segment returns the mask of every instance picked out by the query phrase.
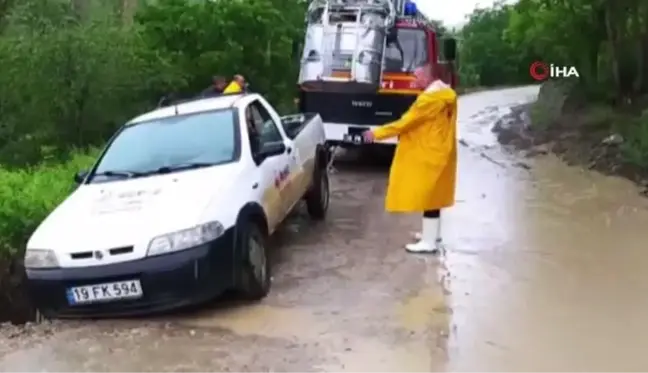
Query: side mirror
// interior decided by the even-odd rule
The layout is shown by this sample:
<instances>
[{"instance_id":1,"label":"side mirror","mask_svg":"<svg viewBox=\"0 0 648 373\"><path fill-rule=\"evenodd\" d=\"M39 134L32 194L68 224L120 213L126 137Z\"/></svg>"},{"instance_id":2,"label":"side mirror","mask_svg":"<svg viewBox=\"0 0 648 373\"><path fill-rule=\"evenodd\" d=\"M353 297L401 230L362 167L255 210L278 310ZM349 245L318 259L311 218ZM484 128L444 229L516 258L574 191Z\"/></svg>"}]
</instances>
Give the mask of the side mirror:
<instances>
[{"instance_id":1,"label":"side mirror","mask_svg":"<svg viewBox=\"0 0 648 373\"><path fill-rule=\"evenodd\" d=\"M287 148L283 142L274 142L270 143L263 144L259 150L254 156L256 163L260 163L267 158L285 153Z\"/></svg>"},{"instance_id":2,"label":"side mirror","mask_svg":"<svg viewBox=\"0 0 648 373\"><path fill-rule=\"evenodd\" d=\"M444 56L447 61L455 61L456 59L457 47L457 43L456 39L452 38L447 38L443 40L443 48Z\"/></svg>"},{"instance_id":3,"label":"side mirror","mask_svg":"<svg viewBox=\"0 0 648 373\"><path fill-rule=\"evenodd\" d=\"M74 179L75 183L80 184L85 180L88 174L88 171L84 170L80 170L82 171L78 171L74 176Z\"/></svg>"}]
</instances>

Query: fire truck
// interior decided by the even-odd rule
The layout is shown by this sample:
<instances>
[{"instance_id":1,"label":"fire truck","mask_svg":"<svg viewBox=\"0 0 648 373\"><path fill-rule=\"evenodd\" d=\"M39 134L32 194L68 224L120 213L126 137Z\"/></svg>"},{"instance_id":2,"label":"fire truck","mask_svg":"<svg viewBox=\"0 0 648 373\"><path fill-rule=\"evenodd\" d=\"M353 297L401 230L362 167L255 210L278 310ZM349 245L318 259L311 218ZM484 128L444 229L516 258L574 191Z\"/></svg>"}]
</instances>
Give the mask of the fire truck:
<instances>
[{"instance_id":1,"label":"fire truck","mask_svg":"<svg viewBox=\"0 0 648 373\"><path fill-rule=\"evenodd\" d=\"M412 105L421 90L414 87L414 69L425 64L430 65L436 78L441 79L454 88L458 82L455 69L456 41L450 37L441 40L434 25L418 9L413 0L312 0L308 6L306 35L303 47L298 84L300 112L318 112L323 119L328 145L356 146L362 144L361 132L397 119ZM394 144L398 139L392 139L384 142Z\"/></svg>"}]
</instances>

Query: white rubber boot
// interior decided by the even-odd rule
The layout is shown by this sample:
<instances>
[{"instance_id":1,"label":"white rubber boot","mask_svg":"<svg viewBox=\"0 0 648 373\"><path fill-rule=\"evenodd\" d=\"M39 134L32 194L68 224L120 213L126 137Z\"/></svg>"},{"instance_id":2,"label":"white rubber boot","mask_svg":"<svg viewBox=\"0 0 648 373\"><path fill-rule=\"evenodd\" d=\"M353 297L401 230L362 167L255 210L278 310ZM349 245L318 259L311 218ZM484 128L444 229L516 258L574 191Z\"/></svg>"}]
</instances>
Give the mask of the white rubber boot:
<instances>
[{"instance_id":1,"label":"white rubber boot","mask_svg":"<svg viewBox=\"0 0 648 373\"><path fill-rule=\"evenodd\" d=\"M423 218L422 226L421 239L415 243L406 245L406 251L413 253L437 253L441 247L441 218Z\"/></svg>"}]
</instances>

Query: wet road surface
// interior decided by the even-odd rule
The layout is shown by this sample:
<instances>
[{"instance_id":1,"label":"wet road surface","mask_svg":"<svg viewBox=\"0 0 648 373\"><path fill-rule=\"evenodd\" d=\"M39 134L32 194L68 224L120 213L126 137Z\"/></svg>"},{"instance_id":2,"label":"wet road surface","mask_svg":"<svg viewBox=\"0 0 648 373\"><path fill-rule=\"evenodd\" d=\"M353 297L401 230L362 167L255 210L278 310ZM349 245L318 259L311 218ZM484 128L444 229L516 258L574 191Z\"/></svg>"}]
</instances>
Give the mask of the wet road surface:
<instances>
[{"instance_id":1,"label":"wet road surface","mask_svg":"<svg viewBox=\"0 0 648 373\"><path fill-rule=\"evenodd\" d=\"M648 342L648 302L643 292L648 290L648 272L643 269L648 261L648 203L629 182L570 168L550 156L523 160L496 145L488 127L512 105L534 99L536 88L518 88L501 91L477 93L461 97L458 203L443 216L447 251L439 257L407 255L402 248L421 222L417 216L390 216L382 211L387 170L355 161L341 161L334 177L330 215L324 224L312 224L299 215L291 218L277 238L275 275L272 293L260 304L242 304L224 300L195 310L144 319L68 322L17 329L0 328L0 371L457 371L478 370L565 371L648 370L648 355L643 351Z\"/></svg>"}]
</instances>

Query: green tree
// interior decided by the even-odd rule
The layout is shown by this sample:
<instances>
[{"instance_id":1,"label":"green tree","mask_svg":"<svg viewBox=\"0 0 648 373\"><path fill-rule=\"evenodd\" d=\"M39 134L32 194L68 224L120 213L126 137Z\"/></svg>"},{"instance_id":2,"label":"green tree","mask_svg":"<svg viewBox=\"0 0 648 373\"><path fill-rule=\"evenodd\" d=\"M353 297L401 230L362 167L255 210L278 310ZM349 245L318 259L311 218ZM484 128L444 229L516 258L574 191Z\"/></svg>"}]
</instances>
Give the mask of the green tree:
<instances>
[{"instance_id":1,"label":"green tree","mask_svg":"<svg viewBox=\"0 0 648 373\"><path fill-rule=\"evenodd\" d=\"M303 17L305 10L301 3L287 0L261 0L218 2L200 2L188 3L182 0L165 0L143 7L138 13L135 20L143 26L143 34L148 43L159 46L162 53L168 56L173 64L181 65L181 70L187 72L187 91L195 91L203 88L213 74L232 75L238 73L245 74L254 89L266 94L277 103L287 100L296 82L297 70L292 57L294 40L303 37Z\"/></svg>"},{"instance_id":2,"label":"green tree","mask_svg":"<svg viewBox=\"0 0 648 373\"><path fill-rule=\"evenodd\" d=\"M460 67L461 81L468 84L486 86L491 86L503 84L519 83L529 81L528 67L531 60L527 54L520 51L511 41L507 32L512 12L512 6L497 2L492 8L477 9L470 15L467 23L460 32Z\"/></svg>"},{"instance_id":3,"label":"green tree","mask_svg":"<svg viewBox=\"0 0 648 373\"><path fill-rule=\"evenodd\" d=\"M291 102L298 69L292 56L294 41L303 38L304 2L299 0L202 1L180 0L143 1L137 0L28 0L17 2L6 0L0 3L0 62L4 68L0 71L0 164L17 166L37 162L45 158L64 158L70 149L101 144L128 118L155 105L161 96L170 92L191 95L205 88L213 74L231 75L241 73L247 76L254 89L269 96L274 103L286 105Z\"/></svg>"},{"instance_id":4,"label":"green tree","mask_svg":"<svg viewBox=\"0 0 648 373\"><path fill-rule=\"evenodd\" d=\"M462 83L478 85L517 84L529 82L527 69L531 61L539 60L561 66L573 66L579 71L579 77L563 84L558 93L562 97L556 110L537 110L537 112L552 111L551 117L559 117L565 108L585 110L589 107L605 106L603 112L612 113L611 119L603 121L611 128L604 129L603 133L621 132L626 139L621 148L626 161L644 167L648 165L648 103L648 1L644 0L520 0L514 5L497 4L491 8L475 10L462 31L461 62ZM635 114L629 118L621 113Z\"/></svg>"},{"instance_id":5,"label":"green tree","mask_svg":"<svg viewBox=\"0 0 648 373\"><path fill-rule=\"evenodd\" d=\"M464 74L470 75L473 83L484 85L522 83L529 80L527 69L531 61L540 60L558 65L575 66L580 73L579 86L590 97L609 98L619 101L645 94L648 90L646 59L648 55L648 3L644 0L628 0L621 3L605 0L520 0L514 5L497 3L491 8L475 9L461 33L463 39L461 53Z\"/></svg>"}]
</instances>

